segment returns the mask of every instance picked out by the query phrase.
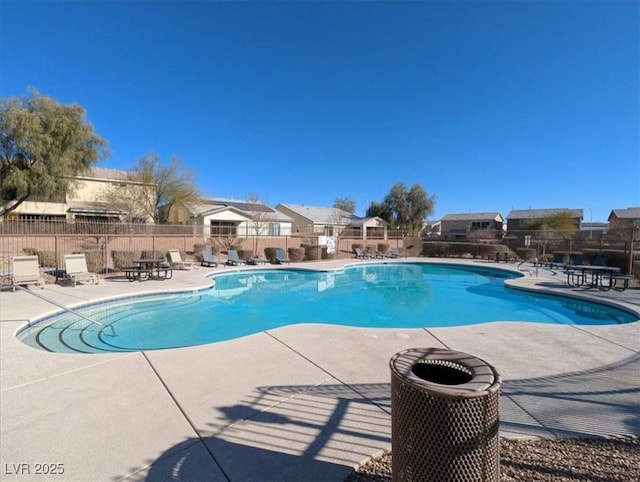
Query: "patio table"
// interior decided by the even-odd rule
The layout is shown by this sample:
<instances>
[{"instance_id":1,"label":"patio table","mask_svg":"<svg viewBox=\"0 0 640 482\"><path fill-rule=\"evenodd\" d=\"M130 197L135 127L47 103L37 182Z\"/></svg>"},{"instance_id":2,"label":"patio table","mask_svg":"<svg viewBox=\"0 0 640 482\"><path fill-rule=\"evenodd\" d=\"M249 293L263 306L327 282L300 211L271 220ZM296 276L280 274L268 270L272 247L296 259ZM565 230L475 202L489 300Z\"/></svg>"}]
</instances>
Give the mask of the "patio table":
<instances>
[{"instance_id":1,"label":"patio table","mask_svg":"<svg viewBox=\"0 0 640 482\"><path fill-rule=\"evenodd\" d=\"M574 287L578 287L583 286L589 288L609 289L611 277L620 272L620 268L607 266L575 265L566 265L565 270L567 274L567 285ZM609 281L609 285L604 284L605 279Z\"/></svg>"},{"instance_id":2,"label":"patio table","mask_svg":"<svg viewBox=\"0 0 640 482\"><path fill-rule=\"evenodd\" d=\"M164 280L172 277L172 267L162 258L142 258L132 261L137 265L131 268L125 268L125 272L130 280L138 279L140 281L147 279Z\"/></svg>"}]
</instances>

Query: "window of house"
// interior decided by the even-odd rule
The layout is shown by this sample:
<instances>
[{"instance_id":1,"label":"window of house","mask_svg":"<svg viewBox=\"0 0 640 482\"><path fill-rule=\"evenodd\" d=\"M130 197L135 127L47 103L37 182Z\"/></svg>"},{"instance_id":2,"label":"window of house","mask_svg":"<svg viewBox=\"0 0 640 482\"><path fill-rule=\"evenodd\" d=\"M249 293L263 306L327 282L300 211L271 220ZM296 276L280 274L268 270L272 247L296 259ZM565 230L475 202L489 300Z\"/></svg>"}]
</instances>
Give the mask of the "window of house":
<instances>
[{"instance_id":1,"label":"window of house","mask_svg":"<svg viewBox=\"0 0 640 482\"><path fill-rule=\"evenodd\" d=\"M270 223L269 226L269 236L280 236L280 223Z\"/></svg>"},{"instance_id":2,"label":"window of house","mask_svg":"<svg viewBox=\"0 0 640 482\"><path fill-rule=\"evenodd\" d=\"M237 236L237 224L232 221L225 221L212 220L210 223L211 237L233 236Z\"/></svg>"}]
</instances>

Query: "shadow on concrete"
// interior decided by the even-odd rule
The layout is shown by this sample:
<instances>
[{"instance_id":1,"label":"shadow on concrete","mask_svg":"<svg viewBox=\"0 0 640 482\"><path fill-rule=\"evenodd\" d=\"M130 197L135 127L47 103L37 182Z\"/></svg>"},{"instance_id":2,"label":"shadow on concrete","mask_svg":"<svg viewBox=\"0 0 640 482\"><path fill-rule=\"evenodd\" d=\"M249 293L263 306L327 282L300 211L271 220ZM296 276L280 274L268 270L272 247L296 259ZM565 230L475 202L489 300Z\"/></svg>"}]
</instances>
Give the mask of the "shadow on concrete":
<instances>
[{"instance_id":1,"label":"shadow on concrete","mask_svg":"<svg viewBox=\"0 0 640 482\"><path fill-rule=\"evenodd\" d=\"M207 424L208 428L200 431L200 437L186 440L169 449L149 465L145 480L151 482L174 480L184 481L199 480L245 481L344 480L359 463L390 448L390 383L345 385L339 384L311 386L293 385L259 387L245 400L234 406L214 408L217 420ZM554 436L591 438L640 434L640 416L637 403L640 396L637 375L640 371L640 354L634 354L618 362L592 369L536 378L503 381L500 395L509 399L511 408L501 412L501 429L512 432L527 433L545 432Z\"/></svg>"}]
</instances>

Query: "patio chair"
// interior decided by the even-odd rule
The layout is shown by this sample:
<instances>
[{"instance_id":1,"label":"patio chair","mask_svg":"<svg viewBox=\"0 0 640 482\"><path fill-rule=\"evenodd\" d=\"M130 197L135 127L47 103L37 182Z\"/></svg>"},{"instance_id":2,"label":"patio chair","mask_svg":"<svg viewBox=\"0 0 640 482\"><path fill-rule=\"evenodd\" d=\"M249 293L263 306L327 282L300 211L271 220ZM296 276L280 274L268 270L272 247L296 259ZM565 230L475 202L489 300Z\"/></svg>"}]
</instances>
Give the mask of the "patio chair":
<instances>
[{"instance_id":1,"label":"patio chair","mask_svg":"<svg viewBox=\"0 0 640 482\"><path fill-rule=\"evenodd\" d=\"M397 248L391 248L389 256L391 258L398 258L402 257L399 248L395 247Z\"/></svg>"},{"instance_id":2,"label":"patio chair","mask_svg":"<svg viewBox=\"0 0 640 482\"><path fill-rule=\"evenodd\" d=\"M354 247L353 246L353 250L356 259L369 259L370 257L367 253L360 248Z\"/></svg>"},{"instance_id":3,"label":"patio chair","mask_svg":"<svg viewBox=\"0 0 640 482\"><path fill-rule=\"evenodd\" d=\"M214 258L212 253L210 249L204 249L202 252L202 259L201 264L202 266L211 267L217 267L219 263Z\"/></svg>"},{"instance_id":4,"label":"patio chair","mask_svg":"<svg viewBox=\"0 0 640 482\"><path fill-rule=\"evenodd\" d=\"M231 249L227 250L227 260L226 264L229 265L237 266L243 264L245 264L245 261L239 258L237 250L234 250Z\"/></svg>"},{"instance_id":5,"label":"patio chair","mask_svg":"<svg viewBox=\"0 0 640 482\"><path fill-rule=\"evenodd\" d=\"M10 281L13 286L12 291L15 291L15 286L20 285L27 285L32 284L39 285L41 289L44 289L44 278L40 270L40 268L37 255L30 255L26 256L15 256L11 258L12 269L11 270Z\"/></svg>"},{"instance_id":6,"label":"patio chair","mask_svg":"<svg viewBox=\"0 0 640 482\"><path fill-rule=\"evenodd\" d=\"M592 265L595 266L606 266L606 262L607 260L606 256L601 255L597 255L594 259Z\"/></svg>"},{"instance_id":7,"label":"patio chair","mask_svg":"<svg viewBox=\"0 0 640 482\"><path fill-rule=\"evenodd\" d=\"M565 253L561 252L556 252L558 253L554 253L554 255L551 261L545 264L545 266L552 269L555 268L564 267L565 262L564 264Z\"/></svg>"},{"instance_id":8,"label":"patio chair","mask_svg":"<svg viewBox=\"0 0 640 482\"><path fill-rule=\"evenodd\" d=\"M169 253L169 258L170 264L172 269L188 270L192 269L197 269L198 266L188 261L183 261L179 249L170 249L168 253Z\"/></svg>"},{"instance_id":9,"label":"patio chair","mask_svg":"<svg viewBox=\"0 0 640 482\"><path fill-rule=\"evenodd\" d=\"M283 249L279 248L278 247L275 251L276 263L279 264L290 263L290 261L287 257Z\"/></svg>"},{"instance_id":10,"label":"patio chair","mask_svg":"<svg viewBox=\"0 0 640 482\"><path fill-rule=\"evenodd\" d=\"M582 254L576 254L574 258L573 256L571 259L571 264L574 265L582 265L584 264L586 259L586 255Z\"/></svg>"},{"instance_id":11,"label":"patio chair","mask_svg":"<svg viewBox=\"0 0 640 482\"><path fill-rule=\"evenodd\" d=\"M88 271L85 254L72 254L64 256L65 274L65 279L71 281L73 287L75 287L78 282L90 282L94 284L98 284L99 278L97 274Z\"/></svg>"}]
</instances>

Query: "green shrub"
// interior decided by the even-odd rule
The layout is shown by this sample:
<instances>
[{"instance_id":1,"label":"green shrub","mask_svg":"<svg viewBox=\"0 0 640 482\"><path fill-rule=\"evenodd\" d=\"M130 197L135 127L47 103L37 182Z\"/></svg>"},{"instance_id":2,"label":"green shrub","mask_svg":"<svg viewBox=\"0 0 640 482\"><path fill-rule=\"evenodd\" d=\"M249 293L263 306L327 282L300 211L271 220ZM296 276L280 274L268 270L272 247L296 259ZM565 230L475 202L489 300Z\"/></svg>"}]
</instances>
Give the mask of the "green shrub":
<instances>
[{"instance_id":1,"label":"green shrub","mask_svg":"<svg viewBox=\"0 0 640 482\"><path fill-rule=\"evenodd\" d=\"M292 247L287 249L287 255L288 257L291 262L300 262L304 260L305 256L305 249L301 247L299 248Z\"/></svg>"}]
</instances>

